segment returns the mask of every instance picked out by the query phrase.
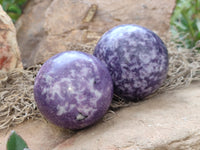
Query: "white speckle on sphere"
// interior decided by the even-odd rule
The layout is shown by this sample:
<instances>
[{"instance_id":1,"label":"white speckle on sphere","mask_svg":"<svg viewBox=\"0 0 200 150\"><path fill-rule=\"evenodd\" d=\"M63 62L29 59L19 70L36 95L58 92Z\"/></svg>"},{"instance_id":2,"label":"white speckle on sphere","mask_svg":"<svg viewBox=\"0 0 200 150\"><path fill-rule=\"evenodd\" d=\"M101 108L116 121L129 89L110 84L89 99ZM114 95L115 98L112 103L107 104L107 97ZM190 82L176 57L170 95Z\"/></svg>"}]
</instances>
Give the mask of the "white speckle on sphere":
<instances>
[{"instance_id":1,"label":"white speckle on sphere","mask_svg":"<svg viewBox=\"0 0 200 150\"><path fill-rule=\"evenodd\" d=\"M74 71L73 69L69 71L69 76L73 78L77 75L76 74L75 69Z\"/></svg>"},{"instance_id":2,"label":"white speckle on sphere","mask_svg":"<svg viewBox=\"0 0 200 150\"><path fill-rule=\"evenodd\" d=\"M85 68L81 68L80 74L85 77L87 76L90 71L90 68L89 68L83 67Z\"/></svg>"},{"instance_id":3,"label":"white speckle on sphere","mask_svg":"<svg viewBox=\"0 0 200 150\"><path fill-rule=\"evenodd\" d=\"M146 53L141 53L140 52L139 57L142 63L143 62L144 64L148 64L152 59L151 55L150 55Z\"/></svg>"},{"instance_id":4,"label":"white speckle on sphere","mask_svg":"<svg viewBox=\"0 0 200 150\"><path fill-rule=\"evenodd\" d=\"M79 114L76 116L76 120L82 120L86 117L81 114Z\"/></svg>"},{"instance_id":5,"label":"white speckle on sphere","mask_svg":"<svg viewBox=\"0 0 200 150\"><path fill-rule=\"evenodd\" d=\"M55 100L54 99L56 95L62 99L64 100L64 97L63 97L61 92L62 90L60 86L60 82L56 82L55 85L54 83L51 89L52 94L51 98L52 96L51 100Z\"/></svg>"},{"instance_id":6,"label":"white speckle on sphere","mask_svg":"<svg viewBox=\"0 0 200 150\"><path fill-rule=\"evenodd\" d=\"M42 95L46 94L47 93L49 88L43 88L42 91Z\"/></svg>"},{"instance_id":7,"label":"white speckle on sphere","mask_svg":"<svg viewBox=\"0 0 200 150\"><path fill-rule=\"evenodd\" d=\"M60 116L66 113L67 111L66 110L66 106L65 105L63 106L57 105L57 115Z\"/></svg>"},{"instance_id":8,"label":"white speckle on sphere","mask_svg":"<svg viewBox=\"0 0 200 150\"><path fill-rule=\"evenodd\" d=\"M47 83L52 83L53 79L50 75L47 75L44 77Z\"/></svg>"},{"instance_id":9,"label":"white speckle on sphere","mask_svg":"<svg viewBox=\"0 0 200 150\"><path fill-rule=\"evenodd\" d=\"M145 67L144 68L144 72L145 70L148 75L152 73L153 72L154 72L153 64L149 65Z\"/></svg>"},{"instance_id":10,"label":"white speckle on sphere","mask_svg":"<svg viewBox=\"0 0 200 150\"><path fill-rule=\"evenodd\" d=\"M90 90L90 92L92 95L90 102L92 103L95 108L97 105L97 101L102 95L102 93L94 88L94 83L95 79L93 78L91 78L88 83L88 86L86 86L90 88L87 90Z\"/></svg>"},{"instance_id":11,"label":"white speckle on sphere","mask_svg":"<svg viewBox=\"0 0 200 150\"><path fill-rule=\"evenodd\" d=\"M83 114L88 115L93 114L97 109L93 107L90 107L86 105L82 106L84 105L79 105L77 108L77 110Z\"/></svg>"}]
</instances>

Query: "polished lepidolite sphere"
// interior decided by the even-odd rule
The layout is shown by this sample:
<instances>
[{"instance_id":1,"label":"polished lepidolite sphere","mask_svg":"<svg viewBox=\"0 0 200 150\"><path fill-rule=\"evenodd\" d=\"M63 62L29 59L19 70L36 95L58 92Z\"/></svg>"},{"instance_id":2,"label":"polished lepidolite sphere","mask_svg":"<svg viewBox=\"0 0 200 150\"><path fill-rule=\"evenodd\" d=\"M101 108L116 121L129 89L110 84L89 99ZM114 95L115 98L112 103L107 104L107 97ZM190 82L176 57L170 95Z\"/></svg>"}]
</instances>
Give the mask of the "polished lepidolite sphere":
<instances>
[{"instance_id":1,"label":"polished lepidolite sphere","mask_svg":"<svg viewBox=\"0 0 200 150\"><path fill-rule=\"evenodd\" d=\"M95 57L91 55L82 52L76 51L69 51L60 53L54 56L44 63L37 75L35 80L34 91L34 95L38 108L43 115L51 122L61 127L72 129L80 129L91 125L103 117L110 105L112 99L113 91L113 85L111 77L105 65L101 62Z\"/></svg>"},{"instance_id":2,"label":"polished lepidolite sphere","mask_svg":"<svg viewBox=\"0 0 200 150\"><path fill-rule=\"evenodd\" d=\"M100 39L97 44L95 48L94 55L102 61L107 67L112 77L114 84L114 93L128 100L137 101L142 99L149 95L159 88L162 85L166 78L168 69L168 52L166 47L163 42L155 33L148 29L137 25L126 24L128 25L120 25L113 28L106 32Z\"/></svg>"}]
</instances>

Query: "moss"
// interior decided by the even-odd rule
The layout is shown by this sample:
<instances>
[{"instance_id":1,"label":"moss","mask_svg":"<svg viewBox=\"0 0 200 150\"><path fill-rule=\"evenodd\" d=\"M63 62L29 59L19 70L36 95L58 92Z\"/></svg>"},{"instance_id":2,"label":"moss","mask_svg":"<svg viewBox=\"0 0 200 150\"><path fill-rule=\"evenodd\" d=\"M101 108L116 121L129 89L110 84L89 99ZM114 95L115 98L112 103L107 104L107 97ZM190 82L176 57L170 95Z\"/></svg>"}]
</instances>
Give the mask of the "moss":
<instances>
[{"instance_id":1,"label":"moss","mask_svg":"<svg viewBox=\"0 0 200 150\"><path fill-rule=\"evenodd\" d=\"M18 18L19 18L22 13L23 6L27 3L28 0L0 0L0 4L1 4L3 8L11 18L13 22L14 24Z\"/></svg>"}]
</instances>

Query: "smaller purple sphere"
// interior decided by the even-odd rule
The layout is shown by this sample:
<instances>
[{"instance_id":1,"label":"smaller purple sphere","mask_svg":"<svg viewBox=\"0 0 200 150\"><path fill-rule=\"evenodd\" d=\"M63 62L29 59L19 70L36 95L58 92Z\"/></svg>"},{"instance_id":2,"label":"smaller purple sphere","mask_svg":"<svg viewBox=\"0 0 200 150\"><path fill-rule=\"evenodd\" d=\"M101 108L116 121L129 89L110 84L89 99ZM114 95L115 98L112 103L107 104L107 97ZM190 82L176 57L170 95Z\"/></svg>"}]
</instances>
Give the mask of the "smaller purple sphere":
<instances>
[{"instance_id":1,"label":"smaller purple sphere","mask_svg":"<svg viewBox=\"0 0 200 150\"><path fill-rule=\"evenodd\" d=\"M95 57L89 54L83 52L75 51L69 51L60 53L52 57L47 61L43 65L36 76L34 88L34 95L38 108L45 118L56 125L66 128L71 129L80 129L88 126L93 124L102 118L108 109L110 105L112 99L113 91L113 86L112 79L106 66Z\"/></svg>"},{"instance_id":2,"label":"smaller purple sphere","mask_svg":"<svg viewBox=\"0 0 200 150\"><path fill-rule=\"evenodd\" d=\"M113 28L104 34L98 42L95 48L94 55L102 61L107 67L112 77L114 85L114 93L119 96L128 100L137 101L143 99L147 96L151 94L155 91L162 85L166 78L168 69L168 52L163 42L155 33L148 29L137 25L126 24L128 25L120 25Z\"/></svg>"}]
</instances>

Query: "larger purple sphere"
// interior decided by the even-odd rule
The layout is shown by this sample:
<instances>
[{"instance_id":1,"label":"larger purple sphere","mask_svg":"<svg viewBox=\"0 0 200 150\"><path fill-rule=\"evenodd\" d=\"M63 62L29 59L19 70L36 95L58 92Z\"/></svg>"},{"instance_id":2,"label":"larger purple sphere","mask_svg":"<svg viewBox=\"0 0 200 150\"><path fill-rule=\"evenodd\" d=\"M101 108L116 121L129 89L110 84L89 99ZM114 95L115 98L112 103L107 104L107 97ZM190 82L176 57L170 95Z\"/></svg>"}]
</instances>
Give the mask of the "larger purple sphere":
<instances>
[{"instance_id":1,"label":"larger purple sphere","mask_svg":"<svg viewBox=\"0 0 200 150\"><path fill-rule=\"evenodd\" d=\"M35 100L40 111L47 119L58 126L70 129L80 129L90 125L94 123L100 119L105 114L109 107L112 99L113 90L113 86L112 79L105 65L101 62L95 57L91 55L82 52L74 51L60 53L54 56L44 63L44 64L39 71L35 80L34 90L34 94Z\"/></svg>"},{"instance_id":2,"label":"larger purple sphere","mask_svg":"<svg viewBox=\"0 0 200 150\"><path fill-rule=\"evenodd\" d=\"M106 64L112 77L114 84L114 93L128 100L138 101L144 98L152 93L156 90L162 85L166 78L168 69L168 54L167 49L164 44L162 40L154 33L148 29L137 25L123 25L117 26L113 28L104 34L98 42L95 49L94 54L97 57Z\"/></svg>"}]
</instances>

